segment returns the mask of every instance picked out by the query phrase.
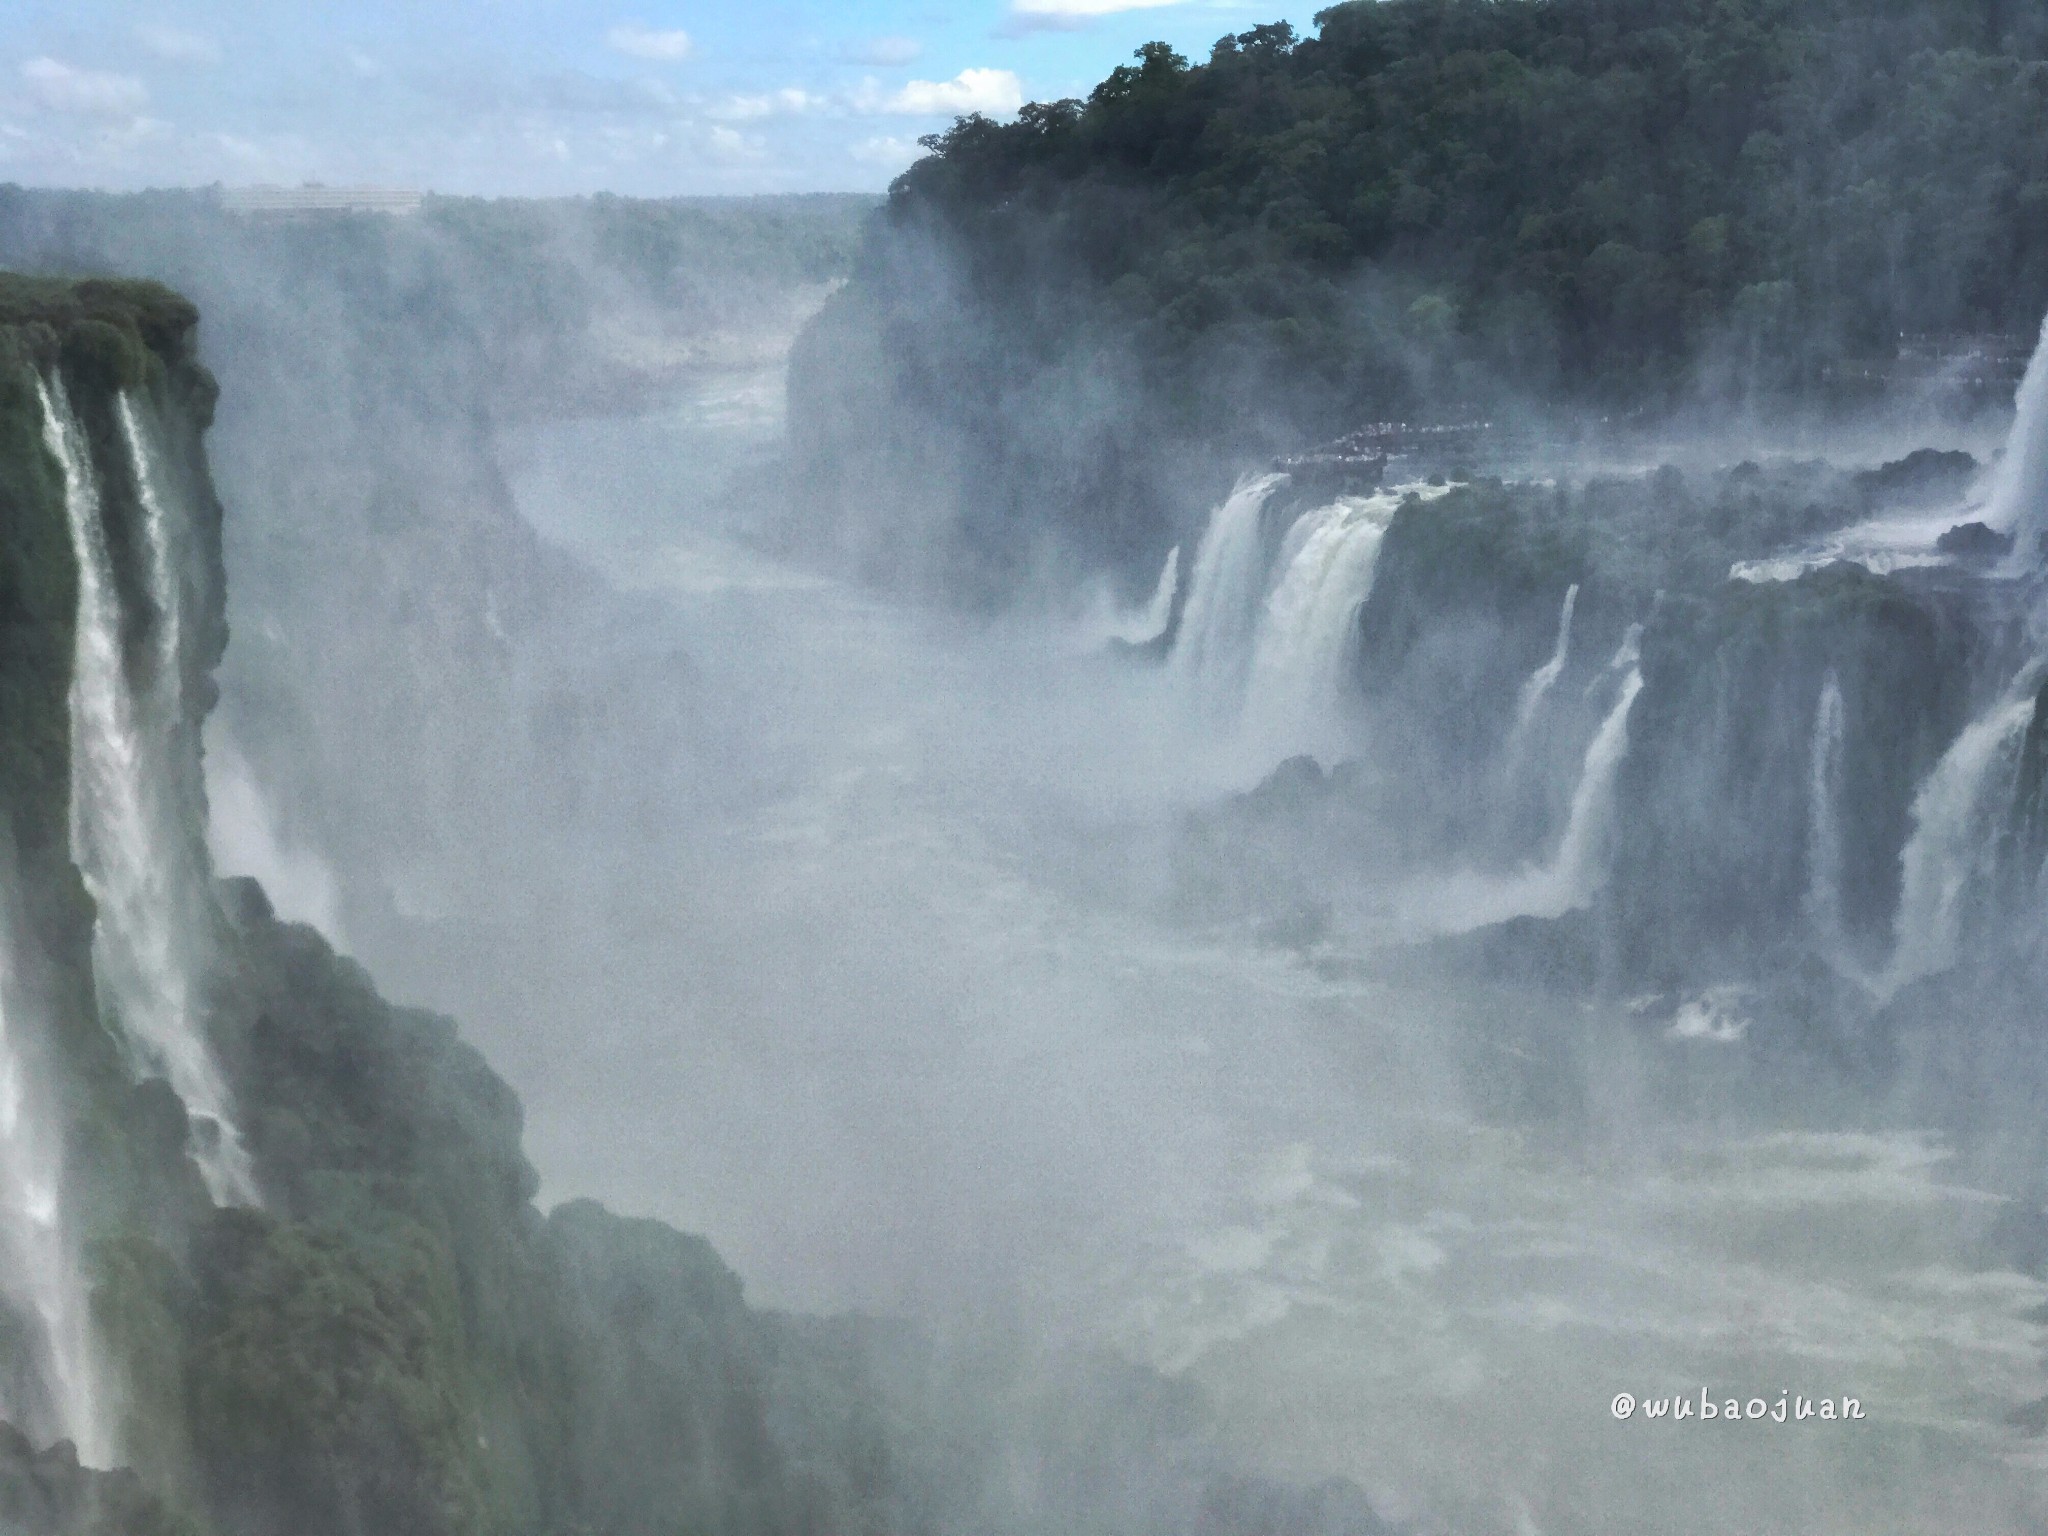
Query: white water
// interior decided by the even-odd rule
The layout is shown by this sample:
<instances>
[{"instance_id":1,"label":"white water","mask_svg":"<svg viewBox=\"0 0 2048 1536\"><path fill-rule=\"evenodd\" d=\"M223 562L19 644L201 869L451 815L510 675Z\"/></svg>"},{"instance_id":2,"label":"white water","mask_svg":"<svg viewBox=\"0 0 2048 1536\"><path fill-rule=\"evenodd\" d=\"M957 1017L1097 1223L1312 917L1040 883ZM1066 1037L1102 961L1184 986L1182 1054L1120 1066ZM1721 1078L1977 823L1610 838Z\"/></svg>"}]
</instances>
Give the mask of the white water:
<instances>
[{"instance_id":1,"label":"white water","mask_svg":"<svg viewBox=\"0 0 2048 1536\"><path fill-rule=\"evenodd\" d=\"M157 619L152 636L152 668L148 686L158 731L185 719L185 624L188 601L180 571L175 536L167 506L163 471L130 395L119 394L116 409L143 513L142 531L149 594Z\"/></svg>"},{"instance_id":2,"label":"white water","mask_svg":"<svg viewBox=\"0 0 2048 1536\"><path fill-rule=\"evenodd\" d=\"M2048 321L2044 321L2041 336L2016 394L2014 421L1997 464L1980 484L1981 500L1978 504L1877 517L1833 533L1800 550L1732 565L1730 578L1758 583L1788 581L1840 560L1861 565L1876 574L1946 563L1948 558L1936 549L1937 539L1960 521L1976 520L2014 536L2014 549L2004 568L2014 574L2038 568L2043 556L2042 536L2048 532Z\"/></svg>"},{"instance_id":3,"label":"white water","mask_svg":"<svg viewBox=\"0 0 2048 1536\"><path fill-rule=\"evenodd\" d=\"M2022 742L2036 710L2031 691L2004 700L1964 730L1922 786L1912 807L1915 829L1902 855L1903 877L1891 960L1879 987L1886 998L1910 982L1948 970L1959 957L1966 898L1973 886L1989 876L1994 867L1999 818L2008 806Z\"/></svg>"},{"instance_id":4,"label":"white water","mask_svg":"<svg viewBox=\"0 0 2048 1536\"><path fill-rule=\"evenodd\" d=\"M1262 519L1266 502L1286 477L1270 474L1244 479L1214 512L1198 546L1171 664L1207 711L1229 713L1240 705L1266 572Z\"/></svg>"},{"instance_id":5,"label":"white water","mask_svg":"<svg viewBox=\"0 0 2048 1536\"><path fill-rule=\"evenodd\" d=\"M1562 607L1554 648L1550 657L1529 676L1519 693L1515 718L1503 755L1504 778L1512 783L1518 776L1531 734L1546 702L1568 663L1573 618L1580 587L1575 583L1568 588Z\"/></svg>"},{"instance_id":6,"label":"white water","mask_svg":"<svg viewBox=\"0 0 2048 1536\"><path fill-rule=\"evenodd\" d=\"M1134 644L1145 644L1157 639L1164 634L1170 622L1172 609L1178 591L1181 550L1177 544L1168 554L1150 600L1137 623L1123 638Z\"/></svg>"},{"instance_id":7,"label":"white water","mask_svg":"<svg viewBox=\"0 0 2048 1536\"><path fill-rule=\"evenodd\" d=\"M1395 514L1410 496L1433 501L1453 487L1407 484L1363 496L1344 497L1298 515L1269 559L1262 525L1265 507L1284 475L1246 480L1211 516L1199 547L1171 667L1213 742L1224 743L1263 772L1281 759L1301 753L1342 758L1354 747L1348 726L1347 686L1359 613L1370 596L1382 539Z\"/></svg>"},{"instance_id":8,"label":"white water","mask_svg":"<svg viewBox=\"0 0 2048 1536\"><path fill-rule=\"evenodd\" d=\"M2048 320L2044 320L2041 336L2016 396L2014 423L2002 457L1992 476L1981 519L1991 526L2015 535L2013 561L2029 569L2040 562L2041 534L2048 529Z\"/></svg>"},{"instance_id":9,"label":"white water","mask_svg":"<svg viewBox=\"0 0 2048 1536\"><path fill-rule=\"evenodd\" d=\"M152 597L164 606L147 694L135 690L124 660L122 616L96 475L60 383L40 384L46 444L61 465L78 579L74 668L70 696L73 770L72 850L99 913L93 941L96 977L139 1070L160 1073L179 1095L195 1124L194 1156L216 1202L241 1203L254 1199L253 1175L229 1113L228 1096L202 1029L198 974L202 904L211 899L201 872L191 870L173 793L179 776L171 744L180 718L176 656L163 648L180 644L182 595L176 582L163 491L138 430L129 442L142 503ZM124 430L135 425L123 401Z\"/></svg>"},{"instance_id":10,"label":"white water","mask_svg":"<svg viewBox=\"0 0 2048 1536\"><path fill-rule=\"evenodd\" d=\"M1402 904L1410 920L1428 931L1455 935L1518 917L1556 918L1589 905L1606 881L1610 860L1617 782L1629 747L1628 720L1644 682L1634 654L1636 635L1633 627L1608 670L1621 676L1614 701L1586 749L1573 795L1566 827L1550 859L1507 876L1462 872L1429 880L1414 887Z\"/></svg>"},{"instance_id":11,"label":"white water","mask_svg":"<svg viewBox=\"0 0 2048 1536\"><path fill-rule=\"evenodd\" d=\"M1818 702L1809 759L1808 881L1803 905L1818 938L1828 953L1840 955L1846 940L1842 893L1843 868L1842 781L1844 766L1845 707L1837 673L1830 669Z\"/></svg>"},{"instance_id":12,"label":"white water","mask_svg":"<svg viewBox=\"0 0 2048 1536\"><path fill-rule=\"evenodd\" d=\"M1328 748L1347 715L1346 685L1359 613L1370 595L1381 543L1400 499L1383 493L1372 497L1346 497L1300 516L1282 547L1278 581L1264 604L1254 638L1243 728L1244 735L1278 757Z\"/></svg>"},{"instance_id":13,"label":"white water","mask_svg":"<svg viewBox=\"0 0 2048 1536\"><path fill-rule=\"evenodd\" d=\"M1588 748L1574 795L1566 830L1541 888L1549 892L1546 900L1527 908L1531 915L1554 916L1586 905L1604 882L1611 835L1616 782L1628 749L1628 719L1644 683L1639 669L1633 666L1626 671L1615 701Z\"/></svg>"},{"instance_id":14,"label":"white water","mask_svg":"<svg viewBox=\"0 0 2048 1536\"><path fill-rule=\"evenodd\" d=\"M70 1439L87 1465L109 1466L111 1446L100 1409L88 1300L67 1230L62 1200L60 1136L31 1077L17 1033L10 958L0 946L0 1293L24 1323L40 1397L14 1402L0 1384L0 1418L15 1424L40 1445Z\"/></svg>"}]
</instances>

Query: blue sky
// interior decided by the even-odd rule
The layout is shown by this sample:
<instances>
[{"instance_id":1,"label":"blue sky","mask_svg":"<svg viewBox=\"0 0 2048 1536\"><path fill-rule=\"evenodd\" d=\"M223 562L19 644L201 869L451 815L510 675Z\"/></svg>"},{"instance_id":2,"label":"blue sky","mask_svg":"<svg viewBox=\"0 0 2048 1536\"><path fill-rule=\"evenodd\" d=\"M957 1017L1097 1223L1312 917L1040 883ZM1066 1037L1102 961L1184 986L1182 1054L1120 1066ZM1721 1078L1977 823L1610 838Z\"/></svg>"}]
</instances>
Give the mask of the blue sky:
<instances>
[{"instance_id":1,"label":"blue sky","mask_svg":"<svg viewBox=\"0 0 2048 1536\"><path fill-rule=\"evenodd\" d=\"M1321 5L1232 0L839 0L619 0L465 0L322 4L314 0L10 0L0 11L0 182L118 188L309 181L403 185L457 193L539 195L609 190L638 195L880 189L916 154L915 141L968 109L1008 115L1020 101L1081 94L1144 41L1163 38L1199 60L1218 36L1284 18L1306 32Z\"/></svg>"}]
</instances>

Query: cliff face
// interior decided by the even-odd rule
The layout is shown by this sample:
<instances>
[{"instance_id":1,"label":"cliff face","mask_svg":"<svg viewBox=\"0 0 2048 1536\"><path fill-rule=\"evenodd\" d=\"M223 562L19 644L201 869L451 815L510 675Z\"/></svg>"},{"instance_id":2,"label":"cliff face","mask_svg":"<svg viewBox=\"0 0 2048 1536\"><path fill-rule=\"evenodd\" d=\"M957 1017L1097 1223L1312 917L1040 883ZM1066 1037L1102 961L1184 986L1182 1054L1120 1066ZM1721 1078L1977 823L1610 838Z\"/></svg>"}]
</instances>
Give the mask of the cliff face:
<instances>
[{"instance_id":1,"label":"cliff face","mask_svg":"<svg viewBox=\"0 0 2048 1536\"><path fill-rule=\"evenodd\" d=\"M0 1012L0 1528L12 1536L635 1536L1039 1530L1240 1536L1282 1525L1310 1536L1380 1536L1385 1527L1348 1487L1300 1497L1231 1475L1205 1440L1198 1394L1127 1366L1022 1359L958 1368L907 1329L763 1314L705 1241L582 1202L541 1213L515 1096L446 1018L385 1003L364 971L309 927L281 922L254 881L216 881L206 856L199 738L225 644L220 512L201 446L216 388L194 357L192 306L152 284L0 280Z\"/></svg>"},{"instance_id":2,"label":"cliff face","mask_svg":"<svg viewBox=\"0 0 2048 1536\"><path fill-rule=\"evenodd\" d=\"M737 1282L704 1243L583 1206L541 1217L513 1095L443 1019L392 1008L312 930L281 924L253 883L214 886L205 864L199 735L226 636L218 506L200 449L216 388L193 354L193 308L151 284L0 283L0 908L6 913L4 1063L23 1106L0 1139L0 1415L26 1437L0 1446L0 1520L9 1531L438 1532L616 1530L772 1531L846 1514L851 1496L834 1449L770 1431L774 1326L745 1307ZM120 1478L80 1470L57 1440L77 1442L89 1466L132 1467ZM176 925L149 927L151 903L193 908ZM132 927L176 951L168 958L125 943ZM883 1497L871 1448L862 1467L870 1501ZM139 854L153 878L125 878Z\"/></svg>"},{"instance_id":3,"label":"cliff face","mask_svg":"<svg viewBox=\"0 0 2048 1536\"><path fill-rule=\"evenodd\" d=\"M1963 931L1993 932L2027 912L2041 861L2043 735L2031 695L1997 703L2031 653L2025 618L2032 589L1967 566L1876 574L1838 562L1777 579L1731 580L1730 567L1819 537L1884 509L1912 490L1910 462L1853 475L1814 464L1598 480L1572 488L1478 482L1394 515L1353 638L1356 682L1377 750L1399 764L1378 789L1412 856L1508 869L1553 858L1577 828L1596 858L1567 947L1599 939L1584 960L1613 984L1637 990L1745 981L1813 966L1885 988L1884 967L1915 971L1899 935L1919 922L1944 967ZM1622 714L1624 752L1601 794L1593 795L1595 745L1628 675L1639 682ZM1989 907L1954 924L1931 860L1963 860L1952 874ZM1983 770L1963 782L1973 750ZM1999 876L1979 883L1974 859Z\"/></svg>"}]
</instances>

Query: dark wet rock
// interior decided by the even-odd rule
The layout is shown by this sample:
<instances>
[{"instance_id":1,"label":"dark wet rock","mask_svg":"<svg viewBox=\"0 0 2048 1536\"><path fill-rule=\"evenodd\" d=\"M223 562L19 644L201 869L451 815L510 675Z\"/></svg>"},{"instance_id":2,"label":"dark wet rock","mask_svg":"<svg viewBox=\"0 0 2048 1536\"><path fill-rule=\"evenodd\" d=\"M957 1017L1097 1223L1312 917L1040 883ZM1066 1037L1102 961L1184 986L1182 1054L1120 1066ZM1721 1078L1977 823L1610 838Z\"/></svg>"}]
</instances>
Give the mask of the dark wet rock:
<instances>
[{"instance_id":1,"label":"dark wet rock","mask_svg":"<svg viewBox=\"0 0 2048 1536\"><path fill-rule=\"evenodd\" d=\"M197 1529L148 1494L132 1471L101 1472L81 1467L75 1447L67 1440L40 1451L14 1426L0 1422L0 1531L7 1536L193 1536Z\"/></svg>"},{"instance_id":2,"label":"dark wet rock","mask_svg":"<svg viewBox=\"0 0 2048 1536\"><path fill-rule=\"evenodd\" d=\"M1932 508L1959 501L1979 472L1979 464L1968 452L1922 449L1872 470L1855 474L1854 482L1869 508L1876 509Z\"/></svg>"},{"instance_id":3,"label":"dark wet rock","mask_svg":"<svg viewBox=\"0 0 2048 1536\"><path fill-rule=\"evenodd\" d=\"M1956 525L1942 534L1936 542L1937 551L1959 559L1987 562L2003 558L2012 552L2015 543L2013 535L1999 532L1978 520Z\"/></svg>"}]
</instances>

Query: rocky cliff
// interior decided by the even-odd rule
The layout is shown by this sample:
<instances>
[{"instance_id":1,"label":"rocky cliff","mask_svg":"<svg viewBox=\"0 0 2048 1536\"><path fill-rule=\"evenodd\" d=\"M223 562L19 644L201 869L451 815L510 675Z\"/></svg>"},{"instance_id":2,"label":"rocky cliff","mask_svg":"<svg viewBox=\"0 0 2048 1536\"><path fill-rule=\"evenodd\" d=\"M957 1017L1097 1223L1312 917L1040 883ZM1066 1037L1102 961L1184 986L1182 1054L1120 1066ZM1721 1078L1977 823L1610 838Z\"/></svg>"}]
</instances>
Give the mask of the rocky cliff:
<instances>
[{"instance_id":1,"label":"rocky cliff","mask_svg":"<svg viewBox=\"0 0 2048 1536\"><path fill-rule=\"evenodd\" d=\"M513 1095L443 1019L393 1008L312 930L280 923L253 883L178 885L178 867L205 867L199 733L226 638L218 504L200 450L216 387L193 353L194 309L151 284L7 280L0 293L0 872L4 881L7 1104L0 1410L19 1434L0 1461L0 1524L10 1531L356 1531L789 1530L850 1520L855 1470L871 1503L886 1483L868 1446L857 1465L791 1431L777 1324L746 1307L737 1281L703 1242L582 1205L541 1216ZM171 1017L156 1017L122 972L122 929L152 900L202 909L159 933L177 953L142 953L143 982L191 981ZM93 715L91 646L101 624L112 641L106 722ZM199 1061L217 1075L221 1096L202 1113L175 1085ZM230 1139L246 1167L243 1187L208 1189ZM137 855L153 864L139 898L120 873Z\"/></svg>"}]
</instances>

